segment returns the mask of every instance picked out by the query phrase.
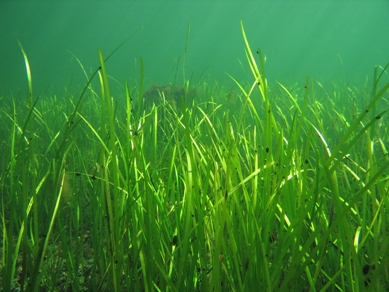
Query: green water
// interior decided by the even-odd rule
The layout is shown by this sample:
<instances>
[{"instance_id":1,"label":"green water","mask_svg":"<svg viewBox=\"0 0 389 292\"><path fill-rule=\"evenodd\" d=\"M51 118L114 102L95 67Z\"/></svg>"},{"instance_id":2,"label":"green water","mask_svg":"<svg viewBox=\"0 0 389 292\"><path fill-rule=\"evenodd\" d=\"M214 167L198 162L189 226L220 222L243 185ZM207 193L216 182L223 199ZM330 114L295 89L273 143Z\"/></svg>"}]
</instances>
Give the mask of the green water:
<instances>
[{"instance_id":1,"label":"green water","mask_svg":"<svg viewBox=\"0 0 389 292\"><path fill-rule=\"evenodd\" d=\"M355 84L372 75L372 68L377 65L384 66L389 58L389 38L387 33L389 1L357 1L96 1L0 1L0 93L18 92L25 89L23 63L17 40L22 43L30 59L36 93L58 93L77 90L84 85L85 79L79 65L71 54L75 54L89 73L98 65L97 48L101 47L106 54L111 51L138 27L144 27L123 49L116 53L109 63L110 74L122 84L127 80L134 83L138 72L139 58L145 59L146 84L166 84L173 81L177 65L182 66L188 24L191 25L186 62L187 77L197 82L207 77L229 84L230 80L225 76L226 72L243 81L250 77L250 72L240 63L245 61L238 21L243 20L253 48L260 47L267 58L268 80L303 82L307 75L324 82L339 81ZM179 68L177 80L182 83L182 67ZM114 90L121 90L119 85Z\"/></svg>"}]
</instances>

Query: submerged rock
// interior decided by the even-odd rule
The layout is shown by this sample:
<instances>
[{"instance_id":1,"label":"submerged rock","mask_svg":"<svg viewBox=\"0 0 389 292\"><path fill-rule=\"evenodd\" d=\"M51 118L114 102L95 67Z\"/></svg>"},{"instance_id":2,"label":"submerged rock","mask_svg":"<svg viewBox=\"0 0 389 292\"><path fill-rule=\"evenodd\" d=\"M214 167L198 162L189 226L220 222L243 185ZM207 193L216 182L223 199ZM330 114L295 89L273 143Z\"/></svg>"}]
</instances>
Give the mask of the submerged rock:
<instances>
[{"instance_id":1,"label":"submerged rock","mask_svg":"<svg viewBox=\"0 0 389 292\"><path fill-rule=\"evenodd\" d=\"M180 106L183 99L188 106L188 102L190 102L197 97L197 91L196 89L184 86L185 87L180 87L172 85L161 85L153 84L148 90L143 93L143 97L144 99L145 105L149 105L154 104L158 105L163 103L164 99L171 105L175 108L176 106Z\"/></svg>"}]
</instances>

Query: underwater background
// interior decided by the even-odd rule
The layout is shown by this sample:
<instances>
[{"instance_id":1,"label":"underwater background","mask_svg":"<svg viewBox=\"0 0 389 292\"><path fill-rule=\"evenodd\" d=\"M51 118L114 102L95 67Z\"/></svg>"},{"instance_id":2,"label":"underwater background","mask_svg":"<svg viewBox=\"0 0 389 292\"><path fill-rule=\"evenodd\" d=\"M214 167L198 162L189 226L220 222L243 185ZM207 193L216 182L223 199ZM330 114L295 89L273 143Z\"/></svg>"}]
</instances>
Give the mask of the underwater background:
<instances>
[{"instance_id":1,"label":"underwater background","mask_svg":"<svg viewBox=\"0 0 389 292\"><path fill-rule=\"evenodd\" d=\"M154 83L165 84L173 81L177 64L182 62L189 23L190 31L187 47L186 69L193 82L199 82L205 77L231 84L226 72L236 77L240 81L245 80L252 74L240 63L245 60L239 21L243 20L253 48L260 48L267 59L268 81L303 81L307 75L316 78L321 82L341 81L353 84L363 81L375 65L385 65L389 54L389 1L212 1L145 1L0 1L0 93L5 94L11 91L15 94L26 88L24 66L17 40L21 42L30 59L36 93L47 93L80 90L86 79L74 56L78 58L88 72L98 67L97 48L101 47L106 56L138 28L143 27L124 48L118 51L107 65L110 73L121 85L126 80L132 81L138 73L135 63L141 56L145 61L145 79L147 87ZM177 74L177 81L182 81L182 74Z\"/></svg>"},{"instance_id":2,"label":"underwater background","mask_svg":"<svg viewBox=\"0 0 389 292\"><path fill-rule=\"evenodd\" d=\"M257 291L259 286L264 291L389 291L389 75L389 1L144 1L0 1L0 291Z\"/></svg>"}]
</instances>

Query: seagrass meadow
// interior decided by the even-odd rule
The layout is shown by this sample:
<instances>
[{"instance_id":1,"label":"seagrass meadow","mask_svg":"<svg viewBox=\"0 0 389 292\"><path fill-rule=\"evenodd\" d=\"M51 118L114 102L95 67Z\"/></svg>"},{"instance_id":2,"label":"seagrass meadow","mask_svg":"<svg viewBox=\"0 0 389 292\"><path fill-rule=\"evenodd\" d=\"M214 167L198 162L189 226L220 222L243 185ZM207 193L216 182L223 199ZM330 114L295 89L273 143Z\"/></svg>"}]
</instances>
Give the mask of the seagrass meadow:
<instances>
[{"instance_id":1,"label":"seagrass meadow","mask_svg":"<svg viewBox=\"0 0 389 292\"><path fill-rule=\"evenodd\" d=\"M389 131L387 113L389 106L389 87L388 66L372 68L371 77L359 86L348 86L341 82L326 86L313 79L287 84L267 82L264 57L259 49L251 50L242 24L242 43L252 78L244 84L230 75L230 81L237 88L233 92L217 82L206 79L196 84L187 80L182 86L155 86L147 92L142 61L136 86L125 84L123 96L112 96L110 90L111 79L105 65L111 55L98 50L100 64L81 93L65 96L36 96L27 52L20 46L27 73L28 96L24 98L1 97L0 147L1 291L259 291L387 291L389 287Z\"/></svg>"}]
</instances>

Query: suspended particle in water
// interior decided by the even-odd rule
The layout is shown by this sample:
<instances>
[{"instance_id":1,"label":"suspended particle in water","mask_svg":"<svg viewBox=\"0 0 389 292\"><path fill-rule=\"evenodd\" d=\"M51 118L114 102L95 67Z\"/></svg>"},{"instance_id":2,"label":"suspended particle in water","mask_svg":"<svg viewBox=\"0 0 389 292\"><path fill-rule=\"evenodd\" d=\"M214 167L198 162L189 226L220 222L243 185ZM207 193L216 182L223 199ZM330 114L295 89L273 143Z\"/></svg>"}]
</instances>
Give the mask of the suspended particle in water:
<instances>
[{"instance_id":1,"label":"suspended particle in water","mask_svg":"<svg viewBox=\"0 0 389 292\"><path fill-rule=\"evenodd\" d=\"M173 239L172 240L172 246L177 246L178 244L178 239L177 235L174 235Z\"/></svg>"},{"instance_id":2,"label":"suspended particle in water","mask_svg":"<svg viewBox=\"0 0 389 292\"><path fill-rule=\"evenodd\" d=\"M366 275L369 273L370 269L370 265L366 264L363 268L363 274Z\"/></svg>"}]
</instances>

